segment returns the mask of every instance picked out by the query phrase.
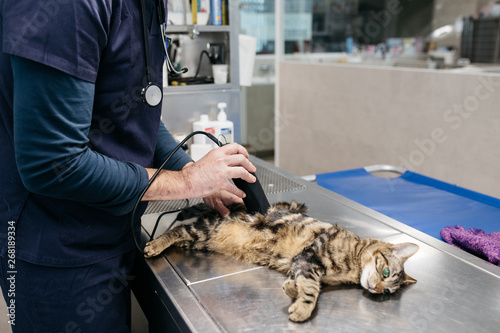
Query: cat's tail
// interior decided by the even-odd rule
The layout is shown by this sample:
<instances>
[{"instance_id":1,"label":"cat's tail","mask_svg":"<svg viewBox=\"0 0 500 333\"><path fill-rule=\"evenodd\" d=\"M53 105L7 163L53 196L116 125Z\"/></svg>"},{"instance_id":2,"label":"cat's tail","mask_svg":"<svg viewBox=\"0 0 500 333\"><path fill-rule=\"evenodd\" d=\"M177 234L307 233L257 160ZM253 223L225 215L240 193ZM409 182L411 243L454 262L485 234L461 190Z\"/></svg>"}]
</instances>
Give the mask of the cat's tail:
<instances>
[{"instance_id":1,"label":"cat's tail","mask_svg":"<svg viewBox=\"0 0 500 333\"><path fill-rule=\"evenodd\" d=\"M292 202L279 202L272 205L276 207L287 210L294 213L306 213L308 209L306 205L304 203L300 203L300 204L294 201L290 201Z\"/></svg>"}]
</instances>

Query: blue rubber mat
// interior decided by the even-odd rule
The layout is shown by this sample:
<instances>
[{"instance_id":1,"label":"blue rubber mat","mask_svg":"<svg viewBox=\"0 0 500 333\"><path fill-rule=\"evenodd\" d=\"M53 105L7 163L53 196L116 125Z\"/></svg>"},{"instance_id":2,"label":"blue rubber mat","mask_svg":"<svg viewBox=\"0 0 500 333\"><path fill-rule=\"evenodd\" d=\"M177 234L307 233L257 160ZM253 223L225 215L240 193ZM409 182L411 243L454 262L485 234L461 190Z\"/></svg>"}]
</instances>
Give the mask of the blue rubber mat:
<instances>
[{"instance_id":1,"label":"blue rubber mat","mask_svg":"<svg viewBox=\"0 0 500 333\"><path fill-rule=\"evenodd\" d=\"M436 238L441 240L440 231L447 226L461 225L467 229L472 228L481 229L488 233L500 231L500 200L428 177L408 171L396 178L380 178L369 173L363 168L316 175L317 184L392 218L397 220Z\"/></svg>"}]
</instances>

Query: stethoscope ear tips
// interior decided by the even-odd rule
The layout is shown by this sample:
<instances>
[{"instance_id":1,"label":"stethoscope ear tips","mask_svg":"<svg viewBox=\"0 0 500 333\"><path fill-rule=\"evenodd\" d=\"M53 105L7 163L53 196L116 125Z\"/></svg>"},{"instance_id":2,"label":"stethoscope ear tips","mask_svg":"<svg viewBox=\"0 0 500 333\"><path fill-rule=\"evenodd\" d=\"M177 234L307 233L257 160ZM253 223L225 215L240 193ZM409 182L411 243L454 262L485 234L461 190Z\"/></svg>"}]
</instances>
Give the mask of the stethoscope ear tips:
<instances>
[{"instance_id":1,"label":"stethoscope ear tips","mask_svg":"<svg viewBox=\"0 0 500 333\"><path fill-rule=\"evenodd\" d=\"M141 93L141 97L143 101L144 102L148 105L152 107L156 107L157 106L161 103L163 95L161 88L157 85L152 83L149 83L146 87L142 89Z\"/></svg>"}]
</instances>

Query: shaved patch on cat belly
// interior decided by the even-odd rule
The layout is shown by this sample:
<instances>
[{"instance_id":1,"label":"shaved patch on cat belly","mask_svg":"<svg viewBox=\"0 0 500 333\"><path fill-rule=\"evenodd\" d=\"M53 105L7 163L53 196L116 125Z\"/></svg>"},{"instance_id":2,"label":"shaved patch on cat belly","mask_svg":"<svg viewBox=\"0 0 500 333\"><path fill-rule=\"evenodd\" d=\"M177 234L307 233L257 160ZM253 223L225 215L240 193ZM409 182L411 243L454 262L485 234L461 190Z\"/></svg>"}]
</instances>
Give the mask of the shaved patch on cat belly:
<instances>
[{"instance_id":1,"label":"shaved patch on cat belly","mask_svg":"<svg viewBox=\"0 0 500 333\"><path fill-rule=\"evenodd\" d=\"M261 252L266 245L266 240L262 233L256 232L249 228L247 224L232 222L234 223L229 223L219 226L217 233L209 240L209 248L214 251L233 256L245 260L253 260L258 252Z\"/></svg>"},{"instance_id":2,"label":"shaved patch on cat belly","mask_svg":"<svg viewBox=\"0 0 500 333\"><path fill-rule=\"evenodd\" d=\"M277 266L290 265L290 260L302 250L304 245L304 239L297 239L286 237L272 242L269 240L276 236L271 235L271 231L263 232L255 229L248 223L243 224L235 222L229 223L219 226L218 231L209 242L209 246L212 251L218 252L236 257L240 259L253 262L257 261L268 260L275 254L280 254L281 258L274 258Z\"/></svg>"}]
</instances>

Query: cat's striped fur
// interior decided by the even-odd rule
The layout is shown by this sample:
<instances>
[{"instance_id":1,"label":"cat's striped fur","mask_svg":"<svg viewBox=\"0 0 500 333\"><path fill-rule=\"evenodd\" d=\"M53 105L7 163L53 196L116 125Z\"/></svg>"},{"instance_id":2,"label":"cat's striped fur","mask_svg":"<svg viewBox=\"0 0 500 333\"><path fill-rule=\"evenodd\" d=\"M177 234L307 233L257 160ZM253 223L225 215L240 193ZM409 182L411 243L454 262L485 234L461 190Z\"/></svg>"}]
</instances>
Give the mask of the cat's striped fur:
<instances>
[{"instance_id":1,"label":"cat's striped fur","mask_svg":"<svg viewBox=\"0 0 500 333\"><path fill-rule=\"evenodd\" d=\"M156 256L172 245L189 249L214 251L245 261L269 267L284 273L289 277L283 285L285 293L295 300L289 308L290 320L299 322L307 320L315 307L322 283L330 285L345 284L359 284L372 293L394 292L403 284L415 283L416 281L404 273L403 265L407 258L414 254L418 249L418 245L407 243L394 245L370 238L362 239L351 232L338 226L325 223L304 214L307 209L304 205L291 202L272 205L265 215L258 214L248 215L243 205L232 205L232 212L227 218L222 218L214 211L208 212L200 217L192 224L175 227L146 245L144 252L146 257Z\"/></svg>"}]
</instances>

